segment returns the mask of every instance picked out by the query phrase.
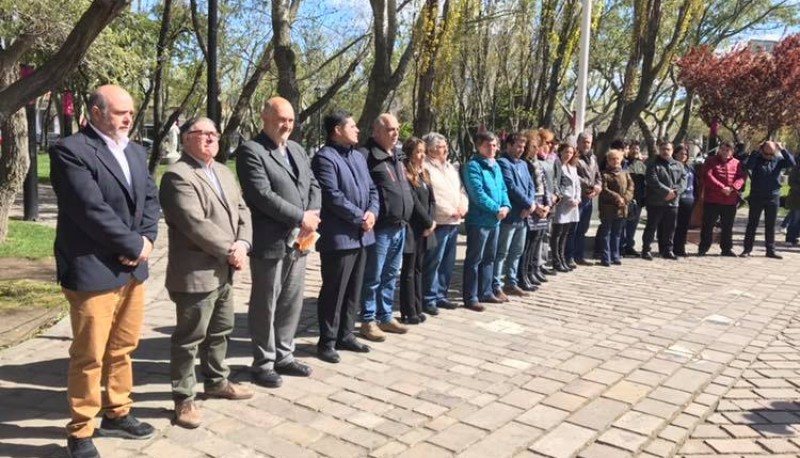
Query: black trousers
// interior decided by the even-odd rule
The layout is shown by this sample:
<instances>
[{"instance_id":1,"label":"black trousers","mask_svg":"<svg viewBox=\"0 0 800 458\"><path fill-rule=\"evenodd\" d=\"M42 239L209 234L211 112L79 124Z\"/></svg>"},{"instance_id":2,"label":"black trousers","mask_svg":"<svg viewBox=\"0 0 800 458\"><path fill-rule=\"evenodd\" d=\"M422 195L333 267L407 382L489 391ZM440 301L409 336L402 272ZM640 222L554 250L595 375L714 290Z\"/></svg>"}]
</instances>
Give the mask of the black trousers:
<instances>
[{"instance_id":1,"label":"black trousers","mask_svg":"<svg viewBox=\"0 0 800 458\"><path fill-rule=\"evenodd\" d=\"M415 251L412 253L403 254L403 259L400 278L400 311L402 317L419 316L422 312L423 298L422 275L423 268L426 250L426 245L424 240L417 240Z\"/></svg>"},{"instance_id":2,"label":"black trousers","mask_svg":"<svg viewBox=\"0 0 800 458\"><path fill-rule=\"evenodd\" d=\"M642 253L650 252L650 248L654 238L656 230L659 229L660 234L659 247L659 251L663 254L671 253L673 248L673 240L678 212L678 206L652 206L647 206L647 223L644 230L643 237L643 244Z\"/></svg>"},{"instance_id":3,"label":"black trousers","mask_svg":"<svg viewBox=\"0 0 800 458\"><path fill-rule=\"evenodd\" d=\"M565 252L567 243L571 235L576 230L577 223L555 224L552 225L552 232L550 238L550 246L553 259L553 266L555 267L562 264L566 264Z\"/></svg>"},{"instance_id":4,"label":"black trousers","mask_svg":"<svg viewBox=\"0 0 800 458\"><path fill-rule=\"evenodd\" d=\"M694 207L694 201L689 202L679 202L677 219L674 238L674 246L673 251L678 254L684 255L686 254L685 247L687 240L687 236L690 222Z\"/></svg>"},{"instance_id":5,"label":"black trousers","mask_svg":"<svg viewBox=\"0 0 800 458\"><path fill-rule=\"evenodd\" d=\"M737 208L737 204L729 205L710 203L705 203L703 207L703 218L700 239L699 252L704 253L708 251L711 246L713 237L713 230L717 220L719 219L721 224L720 247L723 252L732 250L733 246L732 235L734 222Z\"/></svg>"},{"instance_id":6,"label":"black trousers","mask_svg":"<svg viewBox=\"0 0 800 458\"><path fill-rule=\"evenodd\" d=\"M519 262L517 272L518 283L522 283L526 279L529 274L539 268L539 257L546 230L545 228L527 231L524 250Z\"/></svg>"},{"instance_id":7,"label":"black trousers","mask_svg":"<svg viewBox=\"0 0 800 458\"><path fill-rule=\"evenodd\" d=\"M333 348L337 342L349 342L356 338L353 334L356 315L360 309L361 294L367 251L363 248L351 250L345 250L320 253L322 283L317 304L320 335L318 346L322 348Z\"/></svg>"},{"instance_id":8,"label":"black trousers","mask_svg":"<svg viewBox=\"0 0 800 458\"><path fill-rule=\"evenodd\" d=\"M762 212L764 213L764 220L765 232L764 230L765 245L767 253L773 253L775 250L775 225L779 203L777 199L766 201L759 199L751 199L749 203L749 211L744 243L744 251L748 252L752 250L754 244L756 231L759 224Z\"/></svg>"}]
</instances>

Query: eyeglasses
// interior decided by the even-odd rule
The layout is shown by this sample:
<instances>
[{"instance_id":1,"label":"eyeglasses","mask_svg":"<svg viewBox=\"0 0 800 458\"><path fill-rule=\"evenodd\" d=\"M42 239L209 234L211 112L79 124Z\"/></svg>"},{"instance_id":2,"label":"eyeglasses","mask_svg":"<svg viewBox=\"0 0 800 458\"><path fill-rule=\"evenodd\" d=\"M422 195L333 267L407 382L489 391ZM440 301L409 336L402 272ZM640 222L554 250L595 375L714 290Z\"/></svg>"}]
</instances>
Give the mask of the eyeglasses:
<instances>
[{"instance_id":1,"label":"eyeglasses","mask_svg":"<svg viewBox=\"0 0 800 458\"><path fill-rule=\"evenodd\" d=\"M220 138L220 134L218 132L214 131L193 130L186 133L189 134L199 134L202 136L218 140Z\"/></svg>"}]
</instances>

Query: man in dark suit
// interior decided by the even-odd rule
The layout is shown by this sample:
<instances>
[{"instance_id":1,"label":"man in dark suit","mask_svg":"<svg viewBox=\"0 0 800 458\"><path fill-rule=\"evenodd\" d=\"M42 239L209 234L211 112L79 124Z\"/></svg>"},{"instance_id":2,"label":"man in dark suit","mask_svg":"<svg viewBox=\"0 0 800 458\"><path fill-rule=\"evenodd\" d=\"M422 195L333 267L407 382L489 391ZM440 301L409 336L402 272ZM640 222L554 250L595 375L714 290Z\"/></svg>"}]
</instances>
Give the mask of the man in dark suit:
<instances>
[{"instance_id":1,"label":"man in dark suit","mask_svg":"<svg viewBox=\"0 0 800 458\"><path fill-rule=\"evenodd\" d=\"M70 351L67 393L72 418L67 427L69 456L82 458L99 456L91 438L95 431L94 417L101 411L105 412L98 434L144 440L156 434L153 427L136 419L130 412L133 380L131 354L137 348L143 319L145 294L143 284L148 276L147 262L156 238L159 209L156 187L145 166L146 152L142 146L128 142L128 133L132 124L134 105L131 96L121 87L108 85L98 88L90 97L88 104L90 122L80 132L61 141L50 150L52 183L58 199L58 217L55 246L58 279L69 303L73 340Z\"/></svg>"},{"instance_id":2,"label":"man in dark suit","mask_svg":"<svg viewBox=\"0 0 800 458\"><path fill-rule=\"evenodd\" d=\"M234 176L226 166L214 160L219 150L219 134L213 121L200 117L187 120L180 129L184 155L165 172L161 180L160 199L167 225L169 246L166 287L176 306L176 325L171 338L170 371L176 425L194 429L201 424L200 410L195 403L195 361L199 349L205 396L209 397L236 400L249 399L254 393L240 384L228 381L230 370L225 361L229 336L234 328L233 272L243 269L251 244L252 234L249 211L245 205Z\"/></svg>"},{"instance_id":3,"label":"man in dark suit","mask_svg":"<svg viewBox=\"0 0 800 458\"><path fill-rule=\"evenodd\" d=\"M301 315L307 256L295 248L296 241L312 235L319 225L320 188L311 170L308 156L300 145L288 139L294 126L294 109L286 99L276 97L267 102L262 112L263 130L253 139L242 145L237 152L237 170L246 203L251 208L254 236L250 260L252 283L248 317L254 359L252 366L254 383L268 387L279 387L282 382L281 375L298 376L309 376L312 368L293 359L294 338Z\"/></svg>"}]
</instances>

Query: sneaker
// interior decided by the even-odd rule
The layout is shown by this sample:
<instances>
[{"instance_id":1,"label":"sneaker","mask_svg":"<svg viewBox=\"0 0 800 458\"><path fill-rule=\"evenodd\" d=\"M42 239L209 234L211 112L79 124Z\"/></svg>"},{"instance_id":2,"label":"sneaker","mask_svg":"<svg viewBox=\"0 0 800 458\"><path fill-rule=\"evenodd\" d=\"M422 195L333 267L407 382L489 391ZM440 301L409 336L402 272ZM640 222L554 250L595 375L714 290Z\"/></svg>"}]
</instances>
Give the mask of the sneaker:
<instances>
[{"instance_id":1,"label":"sneaker","mask_svg":"<svg viewBox=\"0 0 800 458\"><path fill-rule=\"evenodd\" d=\"M112 437L143 440L153 438L156 432L152 425L140 421L131 414L113 419L103 416L100 427L97 431L98 436L107 437Z\"/></svg>"},{"instance_id":2,"label":"sneaker","mask_svg":"<svg viewBox=\"0 0 800 458\"><path fill-rule=\"evenodd\" d=\"M378 326L382 331L390 333L400 334L404 334L408 332L408 327L398 322L396 319L392 318L389 322L381 323Z\"/></svg>"},{"instance_id":3,"label":"sneaker","mask_svg":"<svg viewBox=\"0 0 800 458\"><path fill-rule=\"evenodd\" d=\"M241 400L253 398L254 393L243 385L225 380L226 381L216 387L205 388L205 392L206 397L233 400Z\"/></svg>"},{"instance_id":4,"label":"sneaker","mask_svg":"<svg viewBox=\"0 0 800 458\"><path fill-rule=\"evenodd\" d=\"M381 342L385 341L386 337L384 333L378 325L377 321L369 321L371 322L362 323L360 329L360 336L368 340L377 342Z\"/></svg>"},{"instance_id":5,"label":"sneaker","mask_svg":"<svg viewBox=\"0 0 800 458\"><path fill-rule=\"evenodd\" d=\"M296 360L290 361L290 363L278 366L277 364L274 369L278 374L297 377L309 377L313 371L311 367L305 364L301 363Z\"/></svg>"},{"instance_id":6,"label":"sneaker","mask_svg":"<svg viewBox=\"0 0 800 458\"><path fill-rule=\"evenodd\" d=\"M91 437L83 438L77 438L69 436L67 440L67 453L69 458L100 458L99 453L94 445Z\"/></svg>"},{"instance_id":7,"label":"sneaker","mask_svg":"<svg viewBox=\"0 0 800 458\"><path fill-rule=\"evenodd\" d=\"M194 429L200 426L201 422L201 413L199 408L193 399L185 399L185 400L175 402L175 424L184 428Z\"/></svg>"}]
</instances>

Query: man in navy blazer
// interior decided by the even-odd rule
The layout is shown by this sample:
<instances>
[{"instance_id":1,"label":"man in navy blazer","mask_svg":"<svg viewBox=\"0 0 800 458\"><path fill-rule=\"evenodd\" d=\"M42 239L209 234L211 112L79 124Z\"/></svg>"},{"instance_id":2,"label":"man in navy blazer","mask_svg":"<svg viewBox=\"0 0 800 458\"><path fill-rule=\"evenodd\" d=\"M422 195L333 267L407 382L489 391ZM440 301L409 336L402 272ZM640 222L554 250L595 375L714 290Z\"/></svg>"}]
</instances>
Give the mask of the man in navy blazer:
<instances>
[{"instance_id":1,"label":"man in navy blazer","mask_svg":"<svg viewBox=\"0 0 800 458\"><path fill-rule=\"evenodd\" d=\"M94 418L101 410L104 414L98 434L144 440L156 434L153 427L136 419L130 412L132 401L130 396L133 384L131 354L137 346L142 325L145 299L143 283L148 277L147 262L155 241L160 213L156 186L146 167L146 151L140 145L128 142L128 133L132 125L134 106L131 96L121 87L109 85L98 88L91 96L88 105L90 121L80 132L61 141L50 150L52 184L58 199L58 215L55 248L58 279L69 303L73 340L71 347L67 391L72 418L67 427L69 457L99 457L91 439L95 429Z\"/></svg>"},{"instance_id":2,"label":"man in navy blazer","mask_svg":"<svg viewBox=\"0 0 800 458\"><path fill-rule=\"evenodd\" d=\"M369 347L357 341L353 333L355 316L359 308L366 258L366 247L375 244L374 224L380 209L378 192L370 176L364 155L353 148L358 141L358 128L349 113L336 111L324 118L327 141L325 146L317 152L312 161L312 169L321 188L321 218L317 248L320 254L322 283L317 304L320 333L317 351L321 360L332 363L339 363L340 359L336 349L368 353Z\"/></svg>"}]
</instances>

